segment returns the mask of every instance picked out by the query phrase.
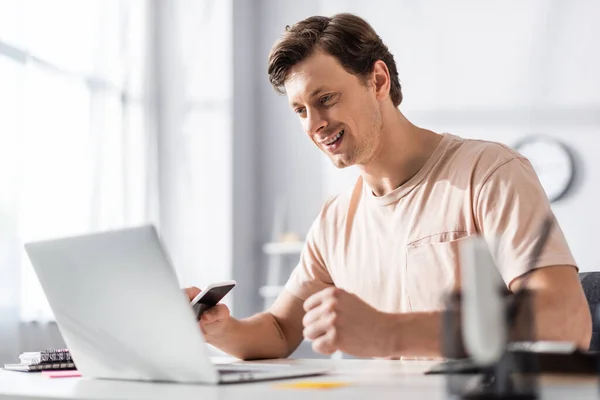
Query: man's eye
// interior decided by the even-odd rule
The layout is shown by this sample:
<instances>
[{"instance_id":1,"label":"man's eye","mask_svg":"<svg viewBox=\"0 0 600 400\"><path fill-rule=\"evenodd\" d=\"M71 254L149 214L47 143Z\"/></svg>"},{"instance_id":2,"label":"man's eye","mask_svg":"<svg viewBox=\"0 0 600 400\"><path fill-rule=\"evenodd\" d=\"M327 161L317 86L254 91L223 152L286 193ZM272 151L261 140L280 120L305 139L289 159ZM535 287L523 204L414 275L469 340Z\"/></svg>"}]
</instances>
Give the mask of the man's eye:
<instances>
[{"instance_id":1,"label":"man's eye","mask_svg":"<svg viewBox=\"0 0 600 400\"><path fill-rule=\"evenodd\" d=\"M295 113L301 115L305 112L305 109L303 108L299 108L295 110Z\"/></svg>"},{"instance_id":2,"label":"man's eye","mask_svg":"<svg viewBox=\"0 0 600 400\"><path fill-rule=\"evenodd\" d=\"M321 103L324 104L325 104L331 100L332 96L333 95L326 95L321 98Z\"/></svg>"}]
</instances>

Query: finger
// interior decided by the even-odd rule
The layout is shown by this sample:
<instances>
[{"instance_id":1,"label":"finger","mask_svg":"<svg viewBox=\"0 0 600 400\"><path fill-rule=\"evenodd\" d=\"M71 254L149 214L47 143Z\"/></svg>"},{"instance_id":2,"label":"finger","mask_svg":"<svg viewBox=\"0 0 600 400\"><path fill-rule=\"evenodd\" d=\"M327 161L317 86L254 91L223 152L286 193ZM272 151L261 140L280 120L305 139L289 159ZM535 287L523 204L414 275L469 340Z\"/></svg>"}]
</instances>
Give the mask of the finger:
<instances>
[{"instance_id":1,"label":"finger","mask_svg":"<svg viewBox=\"0 0 600 400\"><path fill-rule=\"evenodd\" d=\"M303 331L303 335L306 339L313 340L325 335L330 329L334 328L332 323L331 318L322 318L306 326Z\"/></svg>"},{"instance_id":2,"label":"finger","mask_svg":"<svg viewBox=\"0 0 600 400\"><path fill-rule=\"evenodd\" d=\"M323 311L321 307L320 307L313 309L305 314L302 320L302 323L304 327L306 327L317 321L323 317Z\"/></svg>"},{"instance_id":3,"label":"finger","mask_svg":"<svg viewBox=\"0 0 600 400\"><path fill-rule=\"evenodd\" d=\"M304 316L302 322L303 322L303 326L307 326L319 320L320 319L325 318L335 311L336 304L334 299L327 299L320 304L316 307L307 312Z\"/></svg>"},{"instance_id":4,"label":"finger","mask_svg":"<svg viewBox=\"0 0 600 400\"><path fill-rule=\"evenodd\" d=\"M335 298L340 294L341 289L332 286L322 290L314 294L307 299L305 301L303 305L305 311L307 312L314 308L319 306L322 302L326 300L326 299Z\"/></svg>"},{"instance_id":5,"label":"finger","mask_svg":"<svg viewBox=\"0 0 600 400\"><path fill-rule=\"evenodd\" d=\"M217 304L216 306L212 307L204 312L201 316L201 322L208 324L220 321L226 319L230 314L229 308L224 304Z\"/></svg>"},{"instance_id":6,"label":"finger","mask_svg":"<svg viewBox=\"0 0 600 400\"><path fill-rule=\"evenodd\" d=\"M330 329L325 335L321 336L312 342L312 347L315 352L327 355L330 355L337 351L338 349L336 338L336 332L334 329Z\"/></svg>"},{"instance_id":7,"label":"finger","mask_svg":"<svg viewBox=\"0 0 600 400\"><path fill-rule=\"evenodd\" d=\"M185 288L184 290L190 301L194 299L201 291L199 288L192 286L193 287Z\"/></svg>"}]
</instances>

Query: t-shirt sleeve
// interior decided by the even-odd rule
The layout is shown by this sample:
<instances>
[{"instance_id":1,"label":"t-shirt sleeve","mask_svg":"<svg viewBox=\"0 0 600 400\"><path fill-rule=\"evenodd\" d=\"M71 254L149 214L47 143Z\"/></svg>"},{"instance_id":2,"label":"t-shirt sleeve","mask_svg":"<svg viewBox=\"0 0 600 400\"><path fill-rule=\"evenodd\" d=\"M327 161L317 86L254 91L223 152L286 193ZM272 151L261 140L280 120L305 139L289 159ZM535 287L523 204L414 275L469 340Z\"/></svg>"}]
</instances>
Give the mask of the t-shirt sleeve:
<instances>
[{"instance_id":1,"label":"t-shirt sleeve","mask_svg":"<svg viewBox=\"0 0 600 400\"><path fill-rule=\"evenodd\" d=\"M301 253L299 262L292 272L285 286L285 290L304 301L313 294L325 288L333 285L333 281L325 263L321 250L323 246L320 239L322 237L321 224L322 226L322 213L313 223L307 235L304 248Z\"/></svg>"},{"instance_id":2,"label":"t-shirt sleeve","mask_svg":"<svg viewBox=\"0 0 600 400\"><path fill-rule=\"evenodd\" d=\"M475 214L476 221L492 252L501 275L507 286L515 279L528 271L531 257L535 243L540 234L540 228L547 215L555 219L547 242L534 268L556 265L571 265L577 267L564 235L554 216L547 197L535 171L529 161L522 157L515 157L496 167L485 178L474 200Z\"/></svg>"}]
</instances>

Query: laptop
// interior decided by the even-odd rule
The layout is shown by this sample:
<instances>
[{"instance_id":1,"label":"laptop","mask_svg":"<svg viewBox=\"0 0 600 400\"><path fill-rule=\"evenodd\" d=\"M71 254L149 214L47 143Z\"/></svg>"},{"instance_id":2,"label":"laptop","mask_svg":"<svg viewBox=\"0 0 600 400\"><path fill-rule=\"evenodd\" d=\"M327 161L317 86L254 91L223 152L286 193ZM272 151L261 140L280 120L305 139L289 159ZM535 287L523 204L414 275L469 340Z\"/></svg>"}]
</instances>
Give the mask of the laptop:
<instances>
[{"instance_id":1,"label":"laptop","mask_svg":"<svg viewBox=\"0 0 600 400\"><path fill-rule=\"evenodd\" d=\"M176 274L154 226L149 225L57 239L26 243L25 248L56 319L59 328L78 370L86 377L111 379L213 384L289 378L325 374L326 370L304 368L287 364L263 366L259 363L218 366L211 361L208 348L187 297L179 285Z\"/></svg>"}]
</instances>

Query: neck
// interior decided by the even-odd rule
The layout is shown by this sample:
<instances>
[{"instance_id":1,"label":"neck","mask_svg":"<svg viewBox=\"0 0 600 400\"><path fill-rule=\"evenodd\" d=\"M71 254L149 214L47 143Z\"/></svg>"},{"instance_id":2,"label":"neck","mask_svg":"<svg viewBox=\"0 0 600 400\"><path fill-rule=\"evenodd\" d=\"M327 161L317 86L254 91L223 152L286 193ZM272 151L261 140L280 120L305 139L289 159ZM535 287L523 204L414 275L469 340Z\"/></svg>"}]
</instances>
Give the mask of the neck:
<instances>
[{"instance_id":1,"label":"neck","mask_svg":"<svg viewBox=\"0 0 600 400\"><path fill-rule=\"evenodd\" d=\"M442 136L431 131L419 128L411 123L396 107L382 111L383 122L382 130L376 152L369 161L358 166L363 178L376 196L382 196L391 192L409 180L420 170L431 155L441 140Z\"/></svg>"}]
</instances>

